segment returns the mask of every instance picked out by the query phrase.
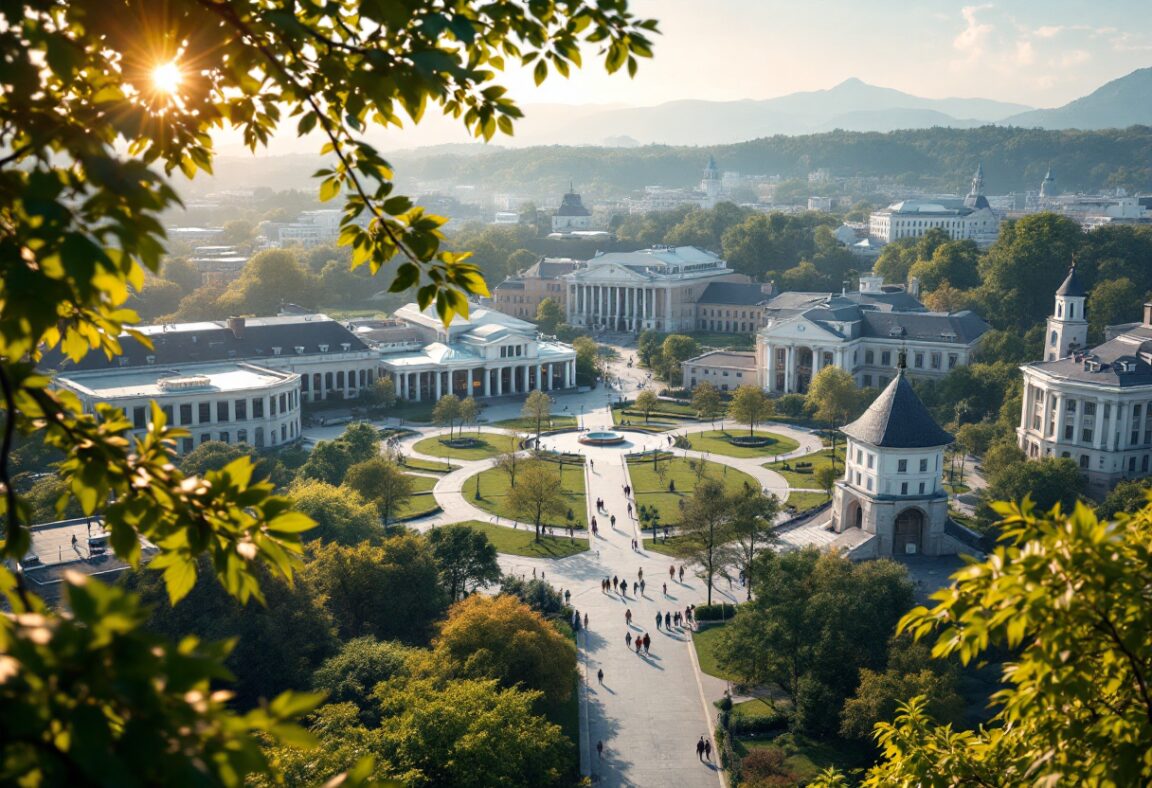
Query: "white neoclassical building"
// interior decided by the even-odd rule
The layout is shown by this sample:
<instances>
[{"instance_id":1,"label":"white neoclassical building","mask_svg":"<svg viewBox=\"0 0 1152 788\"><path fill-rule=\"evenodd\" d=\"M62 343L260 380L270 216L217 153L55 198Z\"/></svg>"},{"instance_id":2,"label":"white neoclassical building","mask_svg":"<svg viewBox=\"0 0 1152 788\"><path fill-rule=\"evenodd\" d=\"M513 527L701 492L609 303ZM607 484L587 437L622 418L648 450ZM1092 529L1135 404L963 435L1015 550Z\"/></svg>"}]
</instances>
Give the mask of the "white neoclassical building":
<instances>
[{"instance_id":1,"label":"white neoclassical building","mask_svg":"<svg viewBox=\"0 0 1152 788\"><path fill-rule=\"evenodd\" d=\"M837 533L844 534L860 529L853 555L858 558L916 554L943 555L969 550L950 533L947 498L942 481L944 448L953 441L953 436L940 428L915 393L902 369L862 416L841 430L847 437L845 477L835 485L832 508L832 526Z\"/></svg>"},{"instance_id":2,"label":"white neoclassical building","mask_svg":"<svg viewBox=\"0 0 1152 788\"><path fill-rule=\"evenodd\" d=\"M907 351L909 376L940 379L955 368L969 364L989 326L982 318L967 310L955 313L931 313L913 296L900 287L884 286L881 277L869 275L860 277L860 291L837 294L788 292L773 298L765 308L766 324L757 334L756 362L762 388L771 393L805 393L813 377L824 367L835 366L850 373L860 387L885 387L894 377L900 350Z\"/></svg>"},{"instance_id":3,"label":"white neoclassical building","mask_svg":"<svg viewBox=\"0 0 1152 788\"><path fill-rule=\"evenodd\" d=\"M570 324L594 329L635 333L647 329L665 332L691 331L696 329L697 303L710 283L717 282L750 282L749 278L728 268L726 262L715 254L693 247L658 246L640 251L604 253L597 255L563 277L567 283L567 319Z\"/></svg>"},{"instance_id":4,"label":"white neoclassical building","mask_svg":"<svg viewBox=\"0 0 1152 788\"><path fill-rule=\"evenodd\" d=\"M58 374L54 379L54 386L77 394L86 412L93 413L99 403L121 408L133 426L132 435L140 436L152 425L152 403L159 405L168 425L184 428L191 434L179 440L177 450L183 454L208 441L248 444L256 448L274 447L298 439L301 427L301 375L244 362L217 362L209 363L96 369Z\"/></svg>"},{"instance_id":5,"label":"white neoclassical building","mask_svg":"<svg viewBox=\"0 0 1152 788\"><path fill-rule=\"evenodd\" d=\"M1142 322L1107 327L1105 343L1089 349L1083 348L1086 329L1084 310L1086 297L1073 268L1057 293L1053 317L1049 321L1044 360L1023 365L1022 413L1017 432L1019 446L1030 458L1059 457L1074 459L1087 479L1090 494L1102 497L1121 480L1146 476L1152 471L1152 304L1144 304Z\"/></svg>"},{"instance_id":6,"label":"white neoclassical building","mask_svg":"<svg viewBox=\"0 0 1152 788\"><path fill-rule=\"evenodd\" d=\"M544 339L538 335L535 325L489 308L473 306L468 317L457 316L446 328L432 307L422 311L412 302L393 315L404 331L419 338L414 348L401 342L386 343L386 331L376 330L374 343L379 351L380 374L392 376L399 398L412 401L435 400L450 392L460 396L485 397L527 393L532 390L550 391L575 387L576 351L569 345Z\"/></svg>"},{"instance_id":7,"label":"white neoclassical building","mask_svg":"<svg viewBox=\"0 0 1152 788\"><path fill-rule=\"evenodd\" d=\"M964 198L905 199L869 215L869 238L883 244L906 238L919 238L933 228L944 230L954 240L972 240L985 249L996 241L999 233L1000 218L992 209L983 193L983 165L978 165L969 194Z\"/></svg>"}]
</instances>

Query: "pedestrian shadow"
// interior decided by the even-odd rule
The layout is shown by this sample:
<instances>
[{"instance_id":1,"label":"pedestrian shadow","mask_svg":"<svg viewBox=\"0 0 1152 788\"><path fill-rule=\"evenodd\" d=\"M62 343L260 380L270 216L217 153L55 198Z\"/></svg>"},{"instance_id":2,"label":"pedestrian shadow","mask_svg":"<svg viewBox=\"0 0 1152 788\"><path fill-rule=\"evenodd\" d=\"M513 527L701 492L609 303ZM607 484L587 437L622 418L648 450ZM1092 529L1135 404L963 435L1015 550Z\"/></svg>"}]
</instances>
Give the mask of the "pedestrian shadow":
<instances>
[{"instance_id":1,"label":"pedestrian shadow","mask_svg":"<svg viewBox=\"0 0 1152 788\"><path fill-rule=\"evenodd\" d=\"M649 665L661 671L665 670L660 664L656 664L661 660L658 656L642 652L639 656Z\"/></svg>"},{"instance_id":2,"label":"pedestrian shadow","mask_svg":"<svg viewBox=\"0 0 1152 788\"><path fill-rule=\"evenodd\" d=\"M609 694L613 695L617 694L609 685L601 681L594 687L592 687L593 692L596 693L601 689L606 690Z\"/></svg>"},{"instance_id":3,"label":"pedestrian shadow","mask_svg":"<svg viewBox=\"0 0 1152 788\"><path fill-rule=\"evenodd\" d=\"M665 630L664 635L669 638L677 641L686 642L687 638L681 635Z\"/></svg>"},{"instance_id":4,"label":"pedestrian shadow","mask_svg":"<svg viewBox=\"0 0 1152 788\"><path fill-rule=\"evenodd\" d=\"M671 594L666 593L664 598L666 598L673 601L677 601L678 599L679 598Z\"/></svg>"}]
</instances>

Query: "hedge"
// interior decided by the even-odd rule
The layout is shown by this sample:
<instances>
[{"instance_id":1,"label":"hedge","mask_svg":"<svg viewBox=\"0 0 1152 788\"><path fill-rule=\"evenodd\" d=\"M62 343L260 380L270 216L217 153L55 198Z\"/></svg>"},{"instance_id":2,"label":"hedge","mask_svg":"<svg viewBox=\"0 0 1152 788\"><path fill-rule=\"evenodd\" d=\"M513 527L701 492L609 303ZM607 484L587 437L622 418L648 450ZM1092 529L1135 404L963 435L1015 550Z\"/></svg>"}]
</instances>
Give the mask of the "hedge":
<instances>
[{"instance_id":1,"label":"hedge","mask_svg":"<svg viewBox=\"0 0 1152 788\"><path fill-rule=\"evenodd\" d=\"M721 603L709 605L701 605L696 608L694 612L694 618L698 621L714 621L731 619L735 614L736 610L736 606L730 603Z\"/></svg>"}]
</instances>

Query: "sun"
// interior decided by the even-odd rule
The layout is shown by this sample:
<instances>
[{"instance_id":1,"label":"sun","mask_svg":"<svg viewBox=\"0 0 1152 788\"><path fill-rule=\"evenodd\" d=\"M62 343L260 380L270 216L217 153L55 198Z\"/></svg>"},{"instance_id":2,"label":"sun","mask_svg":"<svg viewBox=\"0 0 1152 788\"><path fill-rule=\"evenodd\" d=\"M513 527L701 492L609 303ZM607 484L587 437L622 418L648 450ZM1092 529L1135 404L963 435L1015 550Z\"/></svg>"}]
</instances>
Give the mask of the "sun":
<instances>
[{"instance_id":1,"label":"sun","mask_svg":"<svg viewBox=\"0 0 1152 788\"><path fill-rule=\"evenodd\" d=\"M151 73L152 84L158 92L168 94L176 94L183 80L184 75L180 68L173 60L155 67Z\"/></svg>"}]
</instances>

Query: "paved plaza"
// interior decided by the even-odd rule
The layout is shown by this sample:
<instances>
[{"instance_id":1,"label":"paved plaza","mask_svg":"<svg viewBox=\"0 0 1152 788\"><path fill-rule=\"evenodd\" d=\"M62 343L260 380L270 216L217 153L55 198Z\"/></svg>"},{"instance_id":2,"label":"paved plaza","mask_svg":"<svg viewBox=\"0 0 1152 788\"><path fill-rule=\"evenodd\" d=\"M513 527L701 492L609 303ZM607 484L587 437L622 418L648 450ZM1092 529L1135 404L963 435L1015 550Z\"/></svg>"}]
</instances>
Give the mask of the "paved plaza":
<instances>
[{"instance_id":1,"label":"paved plaza","mask_svg":"<svg viewBox=\"0 0 1152 788\"><path fill-rule=\"evenodd\" d=\"M578 432L544 436L545 448L584 454L588 516L597 515L600 535L590 538L590 550L567 558L552 560L500 555L503 571L528 577L541 576L558 589L571 591L571 603L590 623L577 637L580 672L581 770L601 786L723 786L715 745L711 763L701 763L694 747L702 735L711 738L717 717L711 702L721 696L725 683L699 673L689 630L656 626L657 613L672 613L706 601L705 584L687 568L681 583L678 563L664 555L644 551L638 523L628 515L624 487L630 483L624 454L667 446L668 436L711 429L711 424L699 424L656 435L625 433L626 444L608 447L589 447L577 442ZM644 371L615 364L613 386L582 393L557 393L552 413L579 415L584 429L612 428L610 402L633 393L647 381ZM453 461L460 468L440 478L433 491L442 513L409 524L420 530L467 520L495 521L493 515L474 506L462 490L467 479L494 464L496 460ZM706 459L749 473L766 491L784 495L788 488L783 478L761 465L773 457L738 458L709 454ZM820 449L820 439L809 432L773 424L765 427L798 441L798 448L784 457L798 456ZM491 403L484 413L489 422L518 417L523 398L509 398ZM823 544L832 537L817 526L800 526L785 537L789 544L803 544L805 533L812 543ZM644 591L601 592L601 580L615 577L632 583L644 578ZM739 585L730 590L723 580L714 592L714 602L744 600ZM423 457L411 447L419 440L446 430L424 428L401 444L406 455ZM625 643L627 634L651 637L650 654L639 654ZM308 431L313 440L338 437L341 428ZM675 449L676 456L703 457L699 452ZM595 512L595 499L604 498L606 514ZM625 624L625 611L632 611L632 626ZM617 517L615 529L608 524L611 513ZM597 741L604 743L603 756L597 754ZM632 548L632 539L640 540L641 550ZM668 577L671 566L678 570L675 578ZM503 519L501 525L517 527Z\"/></svg>"}]
</instances>

